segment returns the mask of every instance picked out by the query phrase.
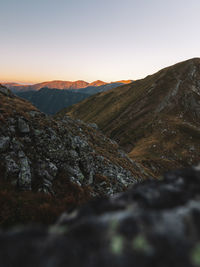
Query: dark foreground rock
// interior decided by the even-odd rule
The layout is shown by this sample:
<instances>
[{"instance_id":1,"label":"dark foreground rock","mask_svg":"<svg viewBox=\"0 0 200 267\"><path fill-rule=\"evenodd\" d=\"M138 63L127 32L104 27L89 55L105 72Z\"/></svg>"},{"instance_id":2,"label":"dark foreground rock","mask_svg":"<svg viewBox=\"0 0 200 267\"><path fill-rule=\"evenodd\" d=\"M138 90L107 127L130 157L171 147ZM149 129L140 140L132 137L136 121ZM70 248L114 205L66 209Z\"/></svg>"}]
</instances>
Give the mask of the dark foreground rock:
<instances>
[{"instance_id":1,"label":"dark foreground rock","mask_svg":"<svg viewBox=\"0 0 200 267\"><path fill-rule=\"evenodd\" d=\"M93 267L112 266L116 267L127 266L133 267L148 266L157 267L168 266L173 267L196 266L200 266L200 169L196 168L178 170L166 174L163 179L158 181L150 180L136 185L130 190L107 199L102 199L96 200L69 214L63 214L55 225L48 228L29 227L25 228L18 228L0 233L0 266L52 267L77 266Z\"/></svg>"}]
</instances>

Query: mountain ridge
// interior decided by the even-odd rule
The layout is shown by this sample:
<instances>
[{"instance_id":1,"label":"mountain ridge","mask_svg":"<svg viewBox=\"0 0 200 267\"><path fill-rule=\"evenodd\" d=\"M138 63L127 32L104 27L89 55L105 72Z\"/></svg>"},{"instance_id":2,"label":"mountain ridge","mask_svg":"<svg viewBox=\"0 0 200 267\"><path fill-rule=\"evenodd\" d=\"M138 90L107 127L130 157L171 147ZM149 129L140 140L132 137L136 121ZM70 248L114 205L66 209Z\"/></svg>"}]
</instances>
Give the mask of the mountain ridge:
<instances>
[{"instance_id":1,"label":"mountain ridge","mask_svg":"<svg viewBox=\"0 0 200 267\"><path fill-rule=\"evenodd\" d=\"M74 118L78 118L86 122L95 122L103 132L119 143L129 154L131 158L136 159L149 169L152 175L157 176L168 169L195 164L200 160L199 154L200 148L197 142L199 135L199 128L200 124L199 120L200 112L200 86L199 82L200 76L200 58L194 58L163 69L143 79L138 80L133 83L116 88L93 96L62 111L59 115L68 114ZM187 137L189 141L186 143Z\"/></svg>"},{"instance_id":2,"label":"mountain ridge","mask_svg":"<svg viewBox=\"0 0 200 267\"><path fill-rule=\"evenodd\" d=\"M20 91L14 93L18 96L28 100L37 107L41 111L51 115L56 113L62 109L77 103L83 100L91 95L101 92L107 91L120 86L124 83L120 82L111 83L107 84L99 80L92 83L88 86L84 88L78 89L60 89L44 87L38 90ZM128 81L122 81L127 83L131 82L130 80Z\"/></svg>"},{"instance_id":3,"label":"mountain ridge","mask_svg":"<svg viewBox=\"0 0 200 267\"><path fill-rule=\"evenodd\" d=\"M132 82L132 80L124 80L116 82L107 83L100 80L96 80L96 81L90 83L82 80L72 81L52 80L54 81L48 81L34 84L30 85L25 85L14 83L1 83L1 84L6 86L11 90L14 92L25 91L35 91L39 90L44 87L55 89L66 90L74 90L83 89L89 87L93 88L105 85L111 85L112 83L116 83L120 84Z\"/></svg>"}]
</instances>

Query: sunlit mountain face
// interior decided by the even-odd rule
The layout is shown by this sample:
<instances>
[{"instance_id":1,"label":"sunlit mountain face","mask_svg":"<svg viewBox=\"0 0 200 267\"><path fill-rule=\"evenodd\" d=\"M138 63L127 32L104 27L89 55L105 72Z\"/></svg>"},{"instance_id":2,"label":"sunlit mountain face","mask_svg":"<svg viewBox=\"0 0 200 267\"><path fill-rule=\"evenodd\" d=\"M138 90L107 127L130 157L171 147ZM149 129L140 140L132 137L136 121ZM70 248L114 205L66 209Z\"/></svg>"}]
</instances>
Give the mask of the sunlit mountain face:
<instances>
[{"instance_id":1,"label":"sunlit mountain face","mask_svg":"<svg viewBox=\"0 0 200 267\"><path fill-rule=\"evenodd\" d=\"M46 88L58 89L69 90L74 90L83 89L88 87L93 88L103 86L107 86L105 85L112 87L113 84L120 85L130 83L133 81L131 80L125 80L108 83L98 80L90 83L83 81L80 80L72 82L70 81L59 81L55 80L57 81L49 81L35 84L29 85L22 84L16 83L2 83L2 85L4 85L14 92L25 91L35 91L45 87Z\"/></svg>"}]
</instances>

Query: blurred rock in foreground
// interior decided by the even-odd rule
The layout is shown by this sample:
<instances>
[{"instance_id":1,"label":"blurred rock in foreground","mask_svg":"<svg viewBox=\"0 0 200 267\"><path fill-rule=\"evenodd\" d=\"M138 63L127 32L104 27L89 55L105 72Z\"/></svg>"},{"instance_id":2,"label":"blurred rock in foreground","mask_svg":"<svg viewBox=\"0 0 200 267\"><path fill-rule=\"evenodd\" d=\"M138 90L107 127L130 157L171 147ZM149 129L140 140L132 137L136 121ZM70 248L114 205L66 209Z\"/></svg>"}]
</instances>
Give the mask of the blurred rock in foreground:
<instances>
[{"instance_id":1,"label":"blurred rock in foreground","mask_svg":"<svg viewBox=\"0 0 200 267\"><path fill-rule=\"evenodd\" d=\"M173 267L196 266L200 266L200 169L196 168L190 168L188 169L178 170L167 173L162 180L157 181L151 180L135 185L132 189L109 198L96 200L87 204L80 209L69 214L63 214L55 225L48 228L32 227L16 228L0 234L0 266L7 267L13 266L38 267L49 267L54 266L58 267L71 266L100 267L104 266L125 267L132 267L151 266L155 267L168 266Z\"/></svg>"}]
</instances>

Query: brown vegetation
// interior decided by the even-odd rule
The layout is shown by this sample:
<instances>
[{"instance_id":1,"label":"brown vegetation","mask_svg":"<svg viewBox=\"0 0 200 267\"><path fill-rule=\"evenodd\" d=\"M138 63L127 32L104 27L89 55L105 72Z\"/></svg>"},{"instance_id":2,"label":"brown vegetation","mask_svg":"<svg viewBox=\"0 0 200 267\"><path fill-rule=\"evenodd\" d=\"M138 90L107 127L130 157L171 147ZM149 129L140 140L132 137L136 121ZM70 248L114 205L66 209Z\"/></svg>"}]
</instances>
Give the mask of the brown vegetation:
<instances>
[{"instance_id":1,"label":"brown vegetation","mask_svg":"<svg viewBox=\"0 0 200 267\"><path fill-rule=\"evenodd\" d=\"M70 182L64 174L61 174L55 182L53 187L56 194L52 195L43 193L35 192L24 192L16 190L10 183L8 180L0 179L0 227L8 227L14 225L24 224L28 223L51 224L55 222L59 216L63 212L81 205L82 204L90 199L90 195L91 189L88 187L81 187L77 185Z\"/></svg>"}]
</instances>

